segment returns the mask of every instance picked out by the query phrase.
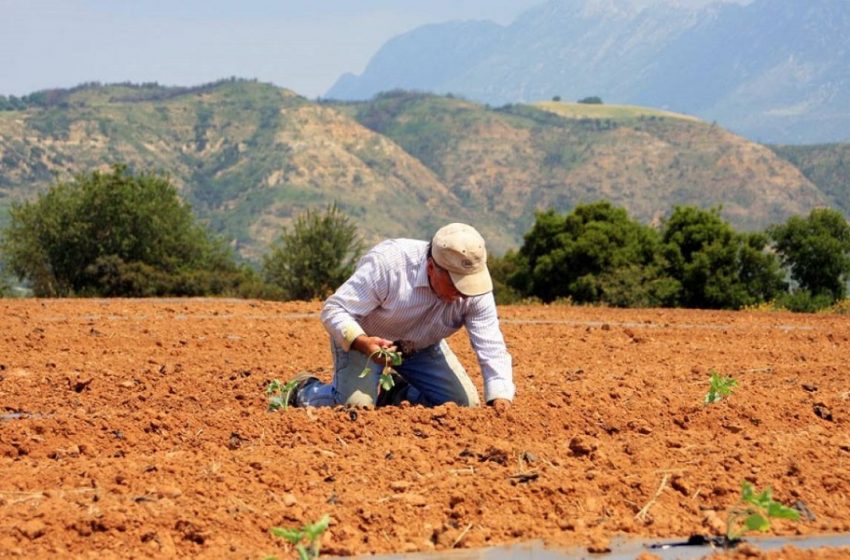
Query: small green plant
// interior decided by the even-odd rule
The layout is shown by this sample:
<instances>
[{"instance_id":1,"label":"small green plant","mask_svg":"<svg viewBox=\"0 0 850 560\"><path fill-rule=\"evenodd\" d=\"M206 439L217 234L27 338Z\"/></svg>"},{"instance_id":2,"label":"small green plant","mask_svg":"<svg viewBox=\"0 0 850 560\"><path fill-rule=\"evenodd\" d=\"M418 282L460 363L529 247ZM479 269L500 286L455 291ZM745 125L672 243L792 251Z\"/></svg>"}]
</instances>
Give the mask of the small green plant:
<instances>
[{"instance_id":1,"label":"small green plant","mask_svg":"<svg viewBox=\"0 0 850 560\"><path fill-rule=\"evenodd\" d=\"M727 517L726 535L727 541L737 541L746 531L767 531L770 527L770 519L786 519L797 521L800 515L798 511L772 499L772 488L768 487L758 494L749 482L743 481L739 505L730 510Z\"/></svg>"},{"instance_id":2,"label":"small green plant","mask_svg":"<svg viewBox=\"0 0 850 560\"><path fill-rule=\"evenodd\" d=\"M385 391L390 390L394 385L394 381L392 375L395 371L393 368L402 364L402 353L384 348L381 348L370 354L368 361L372 361L376 356L384 360L384 364L379 381L380 387ZM367 365L358 376L362 378L369 374L372 366Z\"/></svg>"},{"instance_id":3,"label":"small green plant","mask_svg":"<svg viewBox=\"0 0 850 560\"><path fill-rule=\"evenodd\" d=\"M293 393L297 388L298 384L298 380L294 379L288 382L284 383L277 379L273 379L266 388L266 394L269 395L268 406L269 411L283 410L287 409Z\"/></svg>"},{"instance_id":4,"label":"small green plant","mask_svg":"<svg viewBox=\"0 0 850 560\"><path fill-rule=\"evenodd\" d=\"M726 397L730 396L737 385L737 381L730 377L726 376L722 376L714 370L710 370L711 375L709 380L710 384L709 390L704 399L704 404L711 404L719 401Z\"/></svg>"},{"instance_id":5,"label":"small green plant","mask_svg":"<svg viewBox=\"0 0 850 560\"><path fill-rule=\"evenodd\" d=\"M270 529L271 534L284 539L295 547L299 560L312 560L319 557L322 536L329 526L331 519L329 515L325 514L320 520L312 524L307 524L299 528L290 528L274 527Z\"/></svg>"}]
</instances>

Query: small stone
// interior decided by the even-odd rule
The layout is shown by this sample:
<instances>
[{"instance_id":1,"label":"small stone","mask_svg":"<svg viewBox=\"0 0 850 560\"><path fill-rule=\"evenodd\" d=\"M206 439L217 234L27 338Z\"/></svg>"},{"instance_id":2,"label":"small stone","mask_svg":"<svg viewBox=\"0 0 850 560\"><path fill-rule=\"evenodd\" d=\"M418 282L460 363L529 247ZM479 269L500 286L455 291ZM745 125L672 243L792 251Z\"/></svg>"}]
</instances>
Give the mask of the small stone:
<instances>
[{"instance_id":1,"label":"small stone","mask_svg":"<svg viewBox=\"0 0 850 560\"><path fill-rule=\"evenodd\" d=\"M596 554L607 553L611 552L610 542L609 539L603 536L595 535L591 537L591 541L587 548L588 552L592 554Z\"/></svg>"},{"instance_id":2,"label":"small stone","mask_svg":"<svg viewBox=\"0 0 850 560\"><path fill-rule=\"evenodd\" d=\"M570 440L569 447L574 456L584 456L589 454L596 450L597 446L592 442L581 436L577 435Z\"/></svg>"},{"instance_id":3,"label":"small stone","mask_svg":"<svg viewBox=\"0 0 850 560\"><path fill-rule=\"evenodd\" d=\"M38 519L33 519L25 522L18 528L19 532L28 539L33 540L40 538L46 533L46 527L44 522Z\"/></svg>"},{"instance_id":4,"label":"small stone","mask_svg":"<svg viewBox=\"0 0 850 560\"><path fill-rule=\"evenodd\" d=\"M813 405L813 410L816 416L824 420L829 421L833 420L832 412L824 403L818 402Z\"/></svg>"},{"instance_id":5,"label":"small stone","mask_svg":"<svg viewBox=\"0 0 850 560\"><path fill-rule=\"evenodd\" d=\"M744 542L739 544L735 549L737 555L747 558L759 558L763 556L761 551L755 546L749 543Z\"/></svg>"},{"instance_id":6,"label":"small stone","mask_svg":"<svg viewBox=\"0 0 850 560\"><path fill-rule=\"evenodd\" d=\"M159 497L164 498L168 498L173 499L182 496L182 491L179 487L175 486L162 486L156 493Z\"/></svg>"},{"instance_id":7,"label":"small stone","mask_svg":"<svg viewBox=\"0 0 850 560\"><path fill-rule=\"evenodd\" d=\"M290 507L296 504L297 500L293 494L289 493L285 493L282 497L283 504L288 507Z\"/></svg>"},{"instance_id":8,"label":"small stone","mask_svg":"<svg viewBox=\"0 0 850 560\"><path fill-rule=\"evenodd\" d=\"M390 483L390 487L392 491L399 492L403 492L407 490L410 486L409 482L397 480Z\"/></svg>"},{"instance_id":9,"label":"small stone","mask_svg":"<svg viewBox=\"0 0 850 560\"><path fill-rule=\"evenodd\" d=\"M684 496L690 496L690 489L687 484L681 476L673 476L671 483L672 488L674 489Z\"/></svg>"},{"instance_id":10,"label":"small stone","mask_svg":"<svg viewBox=\"0 0 850 560\"><path fill-rule=\"evenodd\" d=\"M411 505L419 507L427 505L427 499L423 496L419 494L407 493L409 494L402 494L401 497L405 502Z\"/></svg>"}]
</instances>

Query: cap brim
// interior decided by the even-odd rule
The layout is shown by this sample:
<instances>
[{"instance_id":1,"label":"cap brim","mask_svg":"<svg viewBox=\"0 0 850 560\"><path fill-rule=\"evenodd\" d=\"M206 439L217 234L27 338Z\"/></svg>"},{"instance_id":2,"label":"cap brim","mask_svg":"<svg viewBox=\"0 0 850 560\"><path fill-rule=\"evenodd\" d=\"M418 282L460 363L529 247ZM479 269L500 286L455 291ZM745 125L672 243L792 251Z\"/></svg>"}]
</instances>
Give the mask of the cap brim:
<instances>
[{"instance_id":1,"label":"cap brim","mask_svg":"<svg viewBox=\"0 0 850 560\"><path fill-rule=\"evenodd\" d=\"M486 267L478 273L468 275L464 275L452 272L449 272L451 278L454 286L462 295L469 297L482 295L493 291L493 284L488 270Z\"/></svg>"}]
</instances>

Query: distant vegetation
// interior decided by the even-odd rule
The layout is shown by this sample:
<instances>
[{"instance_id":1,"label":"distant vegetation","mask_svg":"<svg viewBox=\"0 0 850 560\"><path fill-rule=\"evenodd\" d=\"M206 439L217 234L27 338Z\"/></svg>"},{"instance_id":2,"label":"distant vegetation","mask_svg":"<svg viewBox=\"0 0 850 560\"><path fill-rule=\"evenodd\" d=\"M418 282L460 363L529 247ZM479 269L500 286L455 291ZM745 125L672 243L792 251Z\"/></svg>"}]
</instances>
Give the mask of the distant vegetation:
<instances>
[{"instance_id":1,"label":"distant vegetation","mask_svg":"<svg viewBox=\"0 0 850 560\"><path fill-rule=\"evenodd\" d=\"M200 266L192 272L110 248L76 260L88 270L69 270L54 262L13 256L19 248L6 238L6 292L23 293L13 277L21 277L40 294L226 294L284 298L322 297L345 273L313 280L294 270L312 270L308 250L302 263L273 277L263 265L275 254L294 255L279 244L306 219L325 218L316 209L330 208L356 226L356 234L366 245L388 237L426 238L447 221L471 222L485 234L492 255L515 254L492 262L499 298L559 299L623 306L663 305L735 308L773 301L798 309L816 308L840 297L841 276L825 285L811 284L793 253L800 227L789 237L779 235L791 217L824 225L810 214L815 207L850 208L850 149L844 145L766 148L697 119L647 108L591 103L516 104L493 108L460 98L405 91L390 91L363 102L313 102L284 89L250 80L231 79L190 88L172 88L151 84L90 84L15 98L26 107L0 111L0 231L25 231L42 209L62 209L66 222L79 201L67 195L69 185L121 174L116 183L143 178L165 182L219 254L218 269L183 257L179 261ZM49 220L42 229L59 245L96 233L83 226L62 236ZM558 251L548 254L547 230L558 230ZM831 270L844 270L841 262L822 261ZM840 240L830 253L843 256ZM294 276L306 286L285 285ZM313 239L331 240L326 229Z\"/></svg>"},{"instance_id":2,"label":"distant vegetation","mask_svg":"<svg viewBox=\"0 0 850 560\"><path fill-rule=\"evenodd\" d=\"M695 117L679 113L631 105L604 104L598 96L582 98L575 103L556 101L546 101L530 104L535 107L571 119L605 118L610 119L636 119L642 117L667 118L694 121L700 121Z\"/></svg>"},{"instance_id":3,"label":"distant vegetation","mask_svg":"<svg viewBox=\"0 0 850 560\"><path fill-rule=\"evenodd\" d=\"M826 209L815 209L807 218L793 217L785 224L773 227L766 233L739 233L719 217L718 209L706 211L693 207L676 207L659 231L631 220L625 211L606 202L578 206L572 213L560 214L550 211L538 215L521 248L491 262L496 285L504 288L499 301L506 302L530 297L546 302L564 298L578 303L601 303L623 307L673 307L737 309L773 302L778 306L798 311L811 311L832 305L845 297L850 265L850 227L838 211ZM794 285L785 283L786 269Z\"/></svg>"},{"instance_id":4,"label":"distant vegetation","mask_svg":"<svg viewBox=\"0 0 850 560\"><path fill-rule=\"evenodd\" d=\"M300 213L334 203L360 223L366 242L394 236L426 236L446 217L478 225L497 254L518 246L540 210L569 211L584 203L607 199L643 223L659 222L675 205L722 206L722 217L741 230L758 230L828 203L827 196L790 164L771 151L705 122L649 108L585 103L517 104L494 108L460 98L405 91L386 92L369 101L355 103L313 102L279 87L248 80L230 79L188 88L163 87L157 84L86 84L65 90L50 90L26 96L27 109L0 110L0 228L8 222L7 209L13 201L31 200L56 180L122 163L130 169L166 172L183 200L191 205L200 222L227 242L237 258L258 265L276 235ZM376 201L394 208L391 219Z\"/></svg>"},{"instance_id":5,"label":"distant vegetation","mask_svg":"<svg viewBox=\"0 0 850 560\"><path fill-rule=\"evenodd\" d=\"M334 205L330 205L324 212L310 210L296 218L291 228L284 228L279 238L274 241L263 260L263 272L266 281L282 290L282 297L289 299L309 300L326 298L354 272L356 262L362 254L364 248L355 223Z\"/></svg>"},{"instance_id":6,"label":"distant vegetation","mask_svg":"<svg viewBox=\"0 0 850 560\"><path fill-rule=\"evenodd\" d=\"M825 144L802 146L770 146L774 152L797 167L808 179L817 185L829 198L832 205L842 211L846 215L850 215L850 143L840 143L836 144Z\"/></svg>"},{"instance_id":7,"label":"distant vegetation","mask_svg":"<svg viewBox=\"0 0 850 560\"><path fill-rule=\"evenodd\" d=\"M56 184L34 201L13 205L10 224L0 232L0 253L5 267L41 297L94 296L117 297L226 295L280 299L324 299L351 274L364 248L355 223L334 204L322 212L311 210L296 217L291 228L284 228L264 258L262 276L244 265L237 265L229 251L202 227L165 176L134 172L117 165L108 173L96 171ZM676 307L737 309L771 303L793 310L810 312L844 299L850 266L850 226L837 210L815 209L806 217L795 216L765 232L737 232L720 217L719 209L703 210L690 206L677 206L658 229L633 221L624 210L604 201L579 206L564 215L551 210L538 214L520 249L491 259L490 265L500 304L532 298L545 302L565 299L578 303L600 303L621 307ZM9 296L9 287L0 282L0 295Z\"/></svg>"},{"instance_id":8,"label":"distant vegetation","mask_svg":"<svg viewBox=\"0 0 850 560\"><path fill-rule=\"evenodd\" d=\"M581 104L603 104L602 99L598 96L590 96L578 100L577 102Z\"/></svg>"},{"instance_id":9,"label":"distant vegetation","mask_svg":"<svg viewBox=\"0 0 850 560\"><path fill-rule=\"evenodd\" d=\"M110 173L94 172L76 177L73 181L58 183L35 201L14 205L11 210L11 222L0 238L0 248L10 271L26 282L38 297L97 296L138 296L239 294L248 289L254 280L251 270L236 266L226 248L198 225L189 207L180 201L174 188L164 177L151 174L132 175L125 167L115 166Z\"/></svg>"},{"instance_id":10,"label":"distant vegetation","mask_svg":"<svg viewBox=\"0 0 850 560\"><path fill-rule=\"evenodd\" d=\"M155 82L136 84L129 82L110 84L108 89L124 92L111 97L110 101L123 102L135 102L164 100L182 95L202 93L212 91L224 84L249 81L232 77L227 79L192 87L173 87L162 86ZM73 103L75 94L88 91L108 88L99 82L87 82L71 88L41 90L21 97L0 95L0 111L13 111L31 108L49 108L53 107L66 108Z\"/></svg>"}]
</instances>

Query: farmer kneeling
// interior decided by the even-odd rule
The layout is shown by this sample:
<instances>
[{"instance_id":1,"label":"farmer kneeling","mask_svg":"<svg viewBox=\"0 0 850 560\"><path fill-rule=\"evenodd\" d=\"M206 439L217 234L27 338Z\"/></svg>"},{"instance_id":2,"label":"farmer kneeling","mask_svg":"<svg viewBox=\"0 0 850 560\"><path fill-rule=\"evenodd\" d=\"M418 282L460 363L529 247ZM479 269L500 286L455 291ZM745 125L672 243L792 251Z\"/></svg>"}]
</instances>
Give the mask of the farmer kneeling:
<instances>
[{"instance_id":1,"label":"farmer kneeling","mask_svg":"<svg viewBox=\"0 0 850 560\"><path fill-rule=\"evenodd\" d=\"M499 409L509 408L515 392L512 376L512 360L500 329L486 258L485 240L472 226L454 222L438 230L430 242L407 239L392 239L379 243L360 260L354 273L324 304L320 318L330 335L334 362L333 383L324 384L314 377L301 376L291 403L296 406L329 406L341 404L360 406L397 404L403 401L430 406L451 402L464 406L479 406L476 388L445 339L465 325L483 375L485 401ZM402 364L393 367L400 376L393 388L379 395L379 379L387 359L379 354L381 349L402 350ZM369 373L360 377L366 367Z\"/></svg>"}]
</instances>

